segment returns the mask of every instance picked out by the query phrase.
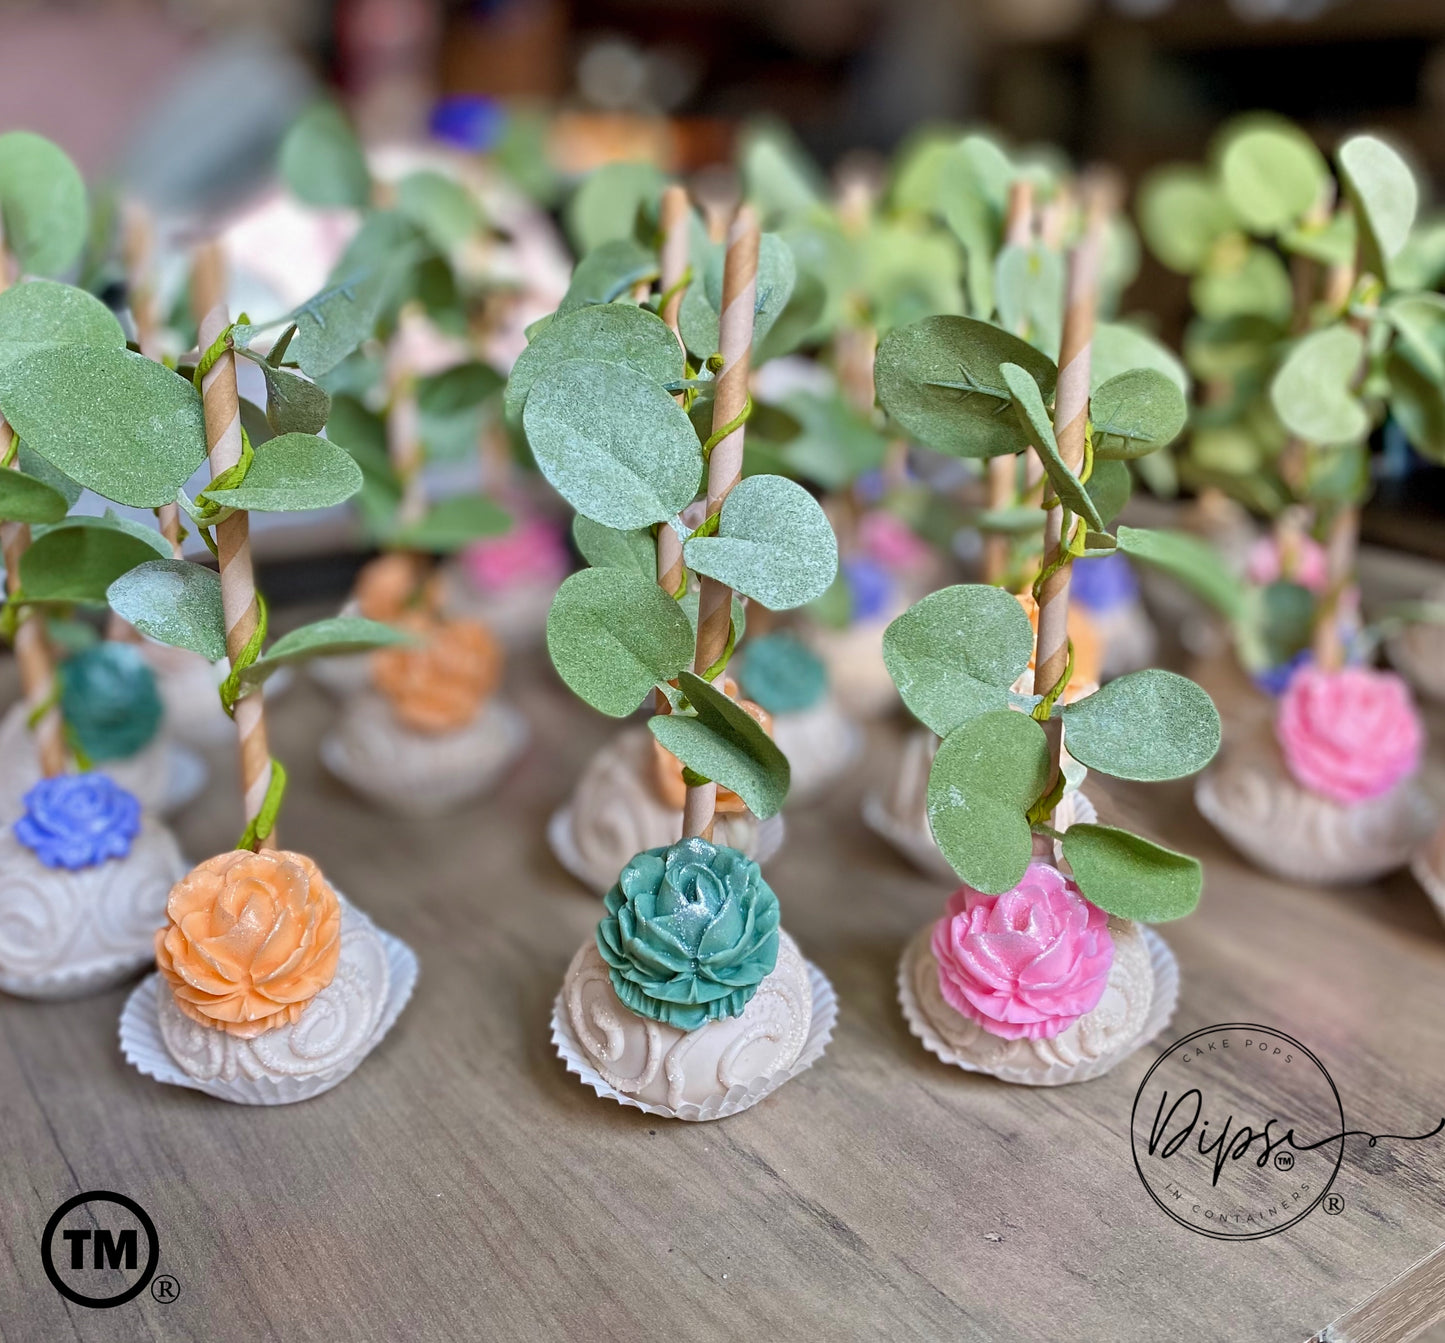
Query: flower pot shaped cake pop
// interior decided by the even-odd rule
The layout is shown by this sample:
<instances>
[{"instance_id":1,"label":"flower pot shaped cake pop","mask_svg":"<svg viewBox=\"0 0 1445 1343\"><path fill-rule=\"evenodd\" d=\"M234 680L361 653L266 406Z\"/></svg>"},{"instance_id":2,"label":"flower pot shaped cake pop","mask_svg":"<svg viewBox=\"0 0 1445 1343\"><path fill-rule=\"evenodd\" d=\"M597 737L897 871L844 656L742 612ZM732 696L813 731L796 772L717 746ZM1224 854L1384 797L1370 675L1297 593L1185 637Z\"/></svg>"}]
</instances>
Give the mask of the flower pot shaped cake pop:
<instances>
[{"instance_id":1,"label":"flower pot shaped cake pop","mask_svg":"<svg viewBox=\"0 0 1445 1343\"><path fill-rule=\"evenodd\" d=\"M714 382L685 367L683 351L666 322L627 301L589 305L555 317L518 365L527 437L543 473L578 511L594 564L561 585L548 616L548 644L554 665L569 687L600 711L620 718L655 694L659 711L647 723L653 738L681 762L686 795L669 831L619 861L600 925L573 959L554 1009L553 1036L563 1058L599 1095L686 1120L719 1118L752 1104L822 1055L835 1011L831 989L780 926L778 901L754 860L718 833L725 789L763 820L778 812L788 789L789 764L759 717L728 694L725 673L740 633L734 591L775 609L799 606L827 588L836 570L836 543L820 506L800 485L768 474L740 480L754 316L767 301L758 229L745 207L729 231ZM711 395L713 428L704 442L673 393L689 384L704 384ZM702 576L695 626L681 602L688 571ZM676 530L702 486L703 516L683 537ZM655 553L653 528L682 542ZM667 213L686 215L685 201L671 194ZM664 292L664 312L678 296Z\"/></svg>"},{"instance_id":2,"label":"flower pot shaped cake pop","mask_svg":"<svg viewBox=\"0 0 1445 1343\"><path fill-rule=\"evenodd\" d=\"M964 585L933 593L892 624L884 653L907 706L942 739L928 776L928 817L938 846L964 884L906 948L899 970L900 1001L913 1033L943 1061L1029 1085L1053 1085L1101 1075L1166 1025L1177 995L1177 969L1167 947L1145 924L1187 915L1199 900L1203 876L1197 861L1117 828L1062 813L1070 783L1062 747L1082 767L1123 778L1153 782L1189 775L1208 762L1219 744L1219 718L1207 695L1184 677L1152 669L1132 673L1065 703L1073 659L1067 625L1071 564L1078 556L1124 549L1126 537L1104 530L1118 496L1109 479L1126 461L1173 437L1182 421L1182 396L1169 378L1148 368L1126 370L1090 390L1090 340L1105 210L1103 190L1088 194L1083 238L1071 254L1059 364L996 326L967 318L935 318L895 332L879 347L878 388L884 406L909 432L943 451L986 458L1036 449L1047 475L1043 565L1033 590L1038 606L1036 634L1018 599L997 586ZM1036 662L1031 695L1014 690L1032 655Z\"/></svg>"},{"instance_id":3,"label":"flower pot shaped cake pop","mask_svg":"<svg viewBox=\"0 0 1445 1343\"><path fill-rule=\"evenodd\" d=\"M508 417L523 428L542 473L577 511L573 536L591 568L563 583L548 619L548 648L563 677L588 703L617 718L631 715L643 694L632 692L644 670L665 684L692 663L706 568L685 561L684 544L699 555L726 554L729 566L770 553L751 539L766 527L787 533L788 558L732 584L738 593L778 610L804 605L828 587L836 571L836 546L826 518L803 486L770 474L746 481L730 500L731 537L695 498L716 436L715 354L691 363L683 346L718 348L723 256L708 244L689 262L689 208L680 188L668 188L654 208L652 195L637 201L628 218L650 219L648 243L630 236L608 240L579 262L568 297L516 362L504 399ZM567 804L552 818L548 837L559 862L598 894L610 888L619 870L636 852L672 842L681 834L685 755L670 735L636 726L621 733L585 766ZM764 863L780 846L783 827L773 797L723 778L713 838ZM761 344L788 308L797 269L791 251L775 234L760 239L756 289L756 338ZM729 621L713 616L724 641L699 669L731 707L737 686L722 670L745 629L744 603L735 596ZM641 638L636 620L648 609L656 612L648 663L621 655ZM601 659L603 611L626 635L612 662ZM637 305L632 292L657 283L657 314ZM767 737L757 705L738 709L760 741ZM621 594L640 587L649 593L635 612ZM628 408L634 400L652 412L644 421Z\"/></svg>"},{"instance_id":4,"label":"flower pot shaped cake pop","mask_svg":"<svg viewBox=\"0 0 1445 1343\"><path fill-rule=\"evenodd\" d=\"M323 293L298 313L265 359L277 435L255 449L241 424L235 358L264 359L247 346L257 328L228 322L219 293L219 259L207 250L193 278L203 350L191 380L128 350L118 329L97 320L94 301L74 289L38 282L22 286L32 347L0 371L0 409L39 461L116 503L144 508L179 501L218 557L219 572L176 558L160 536L110 517L84 528L84 585L58 589L73 599L93 599L97 591L142 634L231 665L220 695L237 728L246 822L237 850L174 874L158 910L161 976L146 980L127 1003L121 1030L126 1057L155 1077L249 1104L303 1099L339 1082L379 1040L407 999L415 972L414 957L336 893L307 856L274 848L274 827L286 777L268 750L261 686L277 668L307 657L398 643L406 636L360 618L340 618L302 627L266 647L266 613L252 579L248 529L249 510L302 510L339 503L361 487L361 473L346 452L296 425L322 426L326 394L282 361L289 348L306 375L322 376L348 351L347 334L370 327L354 310L365 303L368 279ZM54 593L52 572L21 560L18 570L23 598ZM16 832L22 840L75 804L45 793L37 822ZM209 456L212 484L192 502L181 487ZM119 825L124 811L99 792L83 804Z\"/></svg>"},{"instance_id":5,"label":"flower pot shaped cake pop","mask_svg":"<svg viewBox=\"0 0 1445 1343\"><path fill-rule=\"evenodd\" d=\"M21 440L15 388L25 382L27 358L49 342L79 336L123 349L124 333L107 308L88 294L39 277L68 269L80 253L87 231L86 193L78 172L59 149L35 135L12 133L0 137L0 203L8 229L0 260L0 464L0 537L7 580L0 629L15 649L24 698L0 729L4 798L0 805L0 990L38 998L72 997L106 987L135 973L151 959L151 936L171 884L186 868L173 836L120 780L92 768L136 750L157 725L156 706L131 704L136 719L126 724L88 694L77 694L84 678L58 681L46 622L76 606L103 605L106 577L156 553L145 532L113 518L67 518L80 487ZM41 374L36 390L42 398L65 390Z\"/></svg>"},{"instance_id":6,"label":"flower pot shaped cake pop","mask_svg":"<svg viewBox=\"0 0 1445 1343\"><path fill-rule=\"evenodd\" d=\"M1445 401L1445 372L1431 342L1441 320L1437 294L1424 293L1414 233L1419 188L1403 158L1375 136L1357 135L1342 142L1335 156L1337 182L1313 144L1287 124L1255 121L1232 129L1222 142L1215 178L1189 181L1219 207L1207 214L1217 232L1195 284L1196 305L1211 295L1241 301L1241 276L1256 302L1263 302L1285 274L1270 241L1297 260L1298 295L1292 328L1288 281L1264 324L1252 386L1265 406L1223 408L1277 434L1275 452L1262 454L1257 477L1287 501L1271 545L1252 557L1253 601L1227 590L1246 662L1279 697L1273 715L1238 735L1196 791L1201 810L1245 857L1280 876L1313 883L1361 883L1404 865L1433 828L1437 811L1412 781L1423 749L1423 725L1400 678L1350 663L1376 641L1350 637L1359 629L1355 576L1359 507L1368 489L1367 439L1387 412L1420 452L1438 460L1445 452L1437 427ZM1165 245L1184 179L1177 174L1158 180L1144 202L1157 247ZM1190 450L1195 457L1211 442L1201 427ZM1206 352L1224 339L1213 329L1200 336Z\"/></svg>"}]
</instances>

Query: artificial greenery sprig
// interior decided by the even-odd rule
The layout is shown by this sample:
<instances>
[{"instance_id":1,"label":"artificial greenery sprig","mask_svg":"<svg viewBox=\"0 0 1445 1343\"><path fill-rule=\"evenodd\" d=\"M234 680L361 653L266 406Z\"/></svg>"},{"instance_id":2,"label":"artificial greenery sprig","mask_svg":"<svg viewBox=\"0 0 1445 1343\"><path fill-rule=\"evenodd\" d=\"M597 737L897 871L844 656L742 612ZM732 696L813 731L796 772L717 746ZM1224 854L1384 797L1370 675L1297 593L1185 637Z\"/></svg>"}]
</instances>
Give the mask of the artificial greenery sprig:
<instances>
[{"instance_id":1,"label":"artificial greenery sprig","mask_svg":"<svg viewBox=\"0 0 1445 1343\"><path fill-rule=\"evenodd\" d=\"M635 278L599 303L578 298L602 269L595 252L578 263L569 300L538 328L513 370L506 394L507 414L520 420L541 472L578 512L573 534L590 566L562 583L548 616L548 649L559 674L582 699L609 716L627 717L651 691L665 697L672 711L649 722L654 735L684 763L690 787L716 782L734 790L760 819L776 813L787 793L788 760L754 720L715 686L744 632L743 607L735 598L726 604L726 630L713 654L699 655L697 597L689 592L689 572L776 610L804 605L828 588L837 569L836 541L820 506L802 486L781 476L759 475L743 479L694 527L682 522L703 485L707 445L727 442L745 422L746 388L716 426L701 420L700 406L712 410L717 349L703 350L697 364L690 363L674 330L634 298ZM765 234L759 244L753 321L786 308L792 278L784 272L766 272L764 255L784 256ZM670 528L680 544L680 579L672 590L658 585L658 532ZM691 418L679 401L690 388L697 392ZM652 283L662 273L655 251L647 254ZM696 279L682 291L681 310L686 313Z\"/></svg>"},{"instance_id":2,"label":"artificial greenery sprig","mask_svg":"<svg viewBox=\"0 0 1445 1343\"><path fill-rule=\"evenodd\" d=\"M1067 613L1067 570L1075 557L1149 549L1155 534L1132 528L1106 529L1130 491L1127 463L1170 442L1184 422L1184 401L1176 381L1152 365L1096 370L1091 384L1087 320L1072 337L1064 323L1065 367L1080 386L1065 389L1054 360L1014 334L972 317L936 317L893 332L880 346L877 368L878 397L893 419L923 443L954 456L990 458L1036 450L1049 485L1042 500L1049 542L1038 563L1039 634L1035 635L1020 604L1008 591L990 585L960 585L932 593L893 622L885 636L884 659L908 708L943 739L930 772L927 809L935 841L963 881L989 894L1016 886L1032 857L1035 835L1062 840L1065 856L1085 897L1113 914L1147 920L1175 918L1195 907L1203 880L1198 862L1115 827L1077 823L1060 836L1051 820L1069 779L1060 755L1060 727L1073 761L1119 778L1153 781L1182 777L1204 767L1219 745L1219 717L1205 692L1183 677L1156 669L1132 673L1072 703L1061 702L1073 661L1062 627ZM1092 317L1087 279L1069 287L1069 318ZM1082 272L1098 232L1073 251L1070 267ZM1033 657L1037 670L1032 695L1014 691Z\"/></svg>"}]
</instances>

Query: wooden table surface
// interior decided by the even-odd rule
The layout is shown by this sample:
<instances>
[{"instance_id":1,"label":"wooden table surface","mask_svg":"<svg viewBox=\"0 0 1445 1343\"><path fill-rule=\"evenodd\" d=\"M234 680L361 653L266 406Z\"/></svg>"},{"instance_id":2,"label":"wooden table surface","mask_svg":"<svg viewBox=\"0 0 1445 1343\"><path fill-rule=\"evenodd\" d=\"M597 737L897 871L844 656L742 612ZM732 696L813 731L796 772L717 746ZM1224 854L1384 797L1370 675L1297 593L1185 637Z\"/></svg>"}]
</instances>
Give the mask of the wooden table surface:
<instances>
[{"instance_id":1,"label":"wooden table surface","mask_svg":"<svg viewBox=\"0 0 1445 1343\"><path fill-rule=\"evenodd\" d=\"M825 1059L756 1108L715 1125L670 1124L598 1099L563 1069L549 1042L549 1009L570 956L594 926L600 906L551 860L542 827L581 764L614 727L579 707L535 664L513 669L511 693L533 722L534 745L501 792L447 820L407 822L370 811L321 774L315 748L333 707L305 682L273 706L273 737L293 774L281 836L314 855L337 885L418 951L422 969L416 995L392 1034L345 1085L309 1103L269 1110L233 1106L138 1076L119 1056L115 1023L127 989L68 1004L0 1003L0 1335L8 1343L55 1339L358 1340L502 1339L755 1340L1298 1340L1320 1328L1445 1241L1445 1143L1351 1145L1335 1187L1348 1208L1259 1241L1222 1244L1174 1225L1149 1199L1133 1168L1128 1135L1133 1098L1158 1044L1088 1084L1049 1091L1011 1087L941 1065L909 1035L895 1001L895 967L905 939L940 910L944 887L915 873L857 821L864 772L822 807L790 813L787 850L768 869L791 933L837 987L841 1021ZM1123 796L1159 839L1205 857L1208 887L1199 913L1166 929L1183 969L1182 1003L1166 1040L1218 1021L1259 1020L1301 1037L1330 1067L1349 1118L1383 1131L1418 1132L1445 1111L1445 929L1406 873L1364 890L1322 893L1254 874L1213 836L1181 784ZM96 1311L68 1304L46 1282L37 1246L48 1215L73 1192L120 1190L149 1210L181 1299ZM222 756L213 792L176 826L188 854L199 858L234 842L237 792ZM897 745L896 724L870 733L873 762Z\"/></svg>"}]
</instances>

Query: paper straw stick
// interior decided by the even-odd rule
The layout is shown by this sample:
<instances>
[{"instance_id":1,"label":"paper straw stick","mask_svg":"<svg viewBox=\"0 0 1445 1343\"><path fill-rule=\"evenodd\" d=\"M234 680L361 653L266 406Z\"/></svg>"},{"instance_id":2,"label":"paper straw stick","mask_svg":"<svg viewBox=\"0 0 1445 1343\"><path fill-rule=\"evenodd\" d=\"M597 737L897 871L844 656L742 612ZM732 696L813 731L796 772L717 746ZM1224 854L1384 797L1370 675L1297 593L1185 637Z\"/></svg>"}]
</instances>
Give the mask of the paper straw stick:
<instances>
[{"instance_id":1,"label":"paper straw stick","mask_svg":"<svg viewBox=\"0 0 1445 1343\"><path fill-rule=\"evenodd\" d=\"M249 538L249 514L240 509L215 526L228 657L233 668L258 627L260 615L256 594ZM201 383L211 479L238 464L242 453L241 422L234 356L228 349L218 358ZM259 814L271 781L271 762L265 723L262 686L258 685L237 699L233 713L238 736L245 821L249 825ZM197 320L199 349L204 353L230 324L224 293L224 264L218 247L211 243L197 251L192 278L192 299ZM271 847L278 846L274 831L265 842Z\"/></svg>"},{"instance_id":2,"label":"paper straw stick","mask_svg":"<svg viewBox=\"0 0 1445 1343\"><path fill-rule=\"evenodd\" d=\"M722 367L716 380L713 419L714 434L744 414L748 398L760 233L756 217L750 206L740 206L728 232L719 338ZM723 656L729 636L732 593L728 586L706 577L702 579L693 670L701 676ZM741 424L713 447L708 466L706 517L716 515L741 476L745 426ZM711 837L717 786L712 782L687 788L683 835Z\"/></svg>"},{"instance_id":3,"label":"paper straw stick","mask_svg":"<svg viewBox=\"0 0 1445 1343\"><path fill-rule=\"evenodd\" d=\"M681 282L686 274L689 261L689 208L685 189L671 184L663 192L660 209L662 239L660 259L660 292L668 298L659 314L676 337L685 354L679 323L680 309L686 288ZM671 523L666 521L658 525L656 540L656 575L659 586L671 596L677 592L684 579L684 569L681 540ZM665 694L659 689L655 696L656 712L669 713L670 706Z\"/></svg>"},{"instance_id":4,"label":"paper straw stick","mask_svg":"<svg viewBox=\"0 0 1445 1343\"><path fill-rule=\"evenodd\" d=\"M1070 253L1054 415L1055 434L1062 459L1076 474L1082 470L1089 403L1091 350L1098 295L1098 280L1105 233L1114 195L1103 182L1095 181L1085 186L1086 212L1084 236ZM1067 622L1071 568L1066 563L1044 583L1040 592L1034 694L1045 694L1064 676L1067 665ZM1047 565L1067 538L1062 537L1062 508L1055 499L1046 516L1043 556Z\"/></svg>"},{"instance_id":5,"label":"paper straw stick","mask_svg":"<svg viewBox=\"0 0 1445 1343\"><path fill-rule=\"evenodd\" d=\"M121 244L129 303L139 349L145 357L160 363L163 353L155 302L152 222L148 209L133 200L124 206ZM159 525L176 558L182 557L181 530L178 504L168 503L156 509Z\"/></svg>"},{"instance_id":6,"label":"paper straw stick","mask_svg":"<svg viewBox=\"0 0 1445 1343\"><path fill-rule=\"evenodd\" d=\"M385 424L388 456L402 486L402 495L398 510L398 522L403 528L420 522L428 508L421 476L423 461L420 433L420 412L415 389L415 377L400 349L393 351L387 364L391 396Z\"/></svg>"},{"instance_id":7,"label":"paper straw stick","mask_svg":"<svg viewBox=\"0 0 1445 1343\"><path fill-rule=\"evenodd\" d=\"M54 665L43 621L36 611L29 609L23 611L14 635L14 648L28 718L54 697ZM39 718L34 729L37 753L43 774L49 778L65 771L67 759L62 720L58 707L52 703ZM7 598L13 602L20 590L20 563L31 541L31 529L27 523L7 522L0 525L0 551L4 558ZM0 220L0 292L8 287L13 269L10 255L4 245L3 220ZM9 447L14 433L6 421L0 416L0 457ZM19 470L18 452L10 467Z\"/></svg>"}]
</instances>

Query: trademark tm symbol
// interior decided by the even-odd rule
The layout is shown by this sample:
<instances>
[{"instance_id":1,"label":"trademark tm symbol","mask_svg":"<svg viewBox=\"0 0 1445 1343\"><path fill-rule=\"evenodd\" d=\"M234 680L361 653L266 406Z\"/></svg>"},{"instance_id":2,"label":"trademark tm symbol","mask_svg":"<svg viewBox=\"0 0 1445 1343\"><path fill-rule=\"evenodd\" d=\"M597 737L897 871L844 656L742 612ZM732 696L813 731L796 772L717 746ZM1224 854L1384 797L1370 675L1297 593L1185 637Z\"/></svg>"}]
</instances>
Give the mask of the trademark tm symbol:
<instances>
[{"instance_id":1,"label":"trademark tm symbol","mask_svg":"<svg viewBox=\"0 0 1445 1343\"><path fill-rule=\"evenodd\" d=\"M1345 1201L1340 1195L1331 1193L1324 1198L1322 1206L1325 1213L1331 1216L1338 1216L1344 1211Z\"/></svg>"},{"instance_id":2,"label":"trademark tm symbol","mask_svg":"<svg viewBox=\"0 0 1445 1343\"><path fill-rule=\"evenodd\" d=\"M1295 1158L1293 1154L1289 1152L1277 1152L1274 1157L1274 1164L1277 1169L1284 1172L1291 1170L1295 1164Z\"/></svg>"},{"instance_id":3,"label":"trademark tm symbol","mask_svg":"<svg viewBox=\"0 0 1445 1343\"><path fill-rule=\"evenodd\" d=\"M177 1300L181 1290L180 1285L176 1278L167 1274L160 1274L153 1281L150 1288L153 1299L162 1304L170 1304Z\"/></svg>"}]
</instances>

